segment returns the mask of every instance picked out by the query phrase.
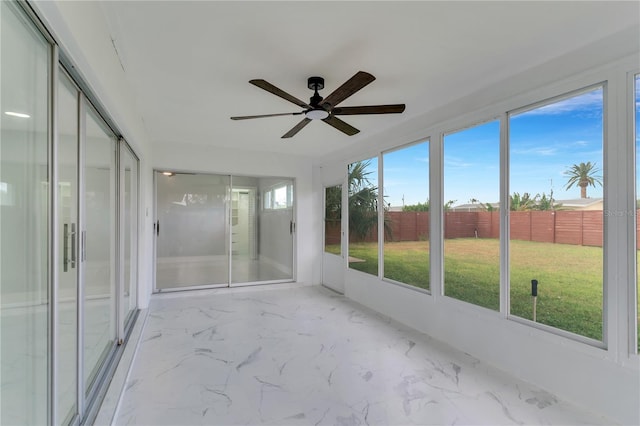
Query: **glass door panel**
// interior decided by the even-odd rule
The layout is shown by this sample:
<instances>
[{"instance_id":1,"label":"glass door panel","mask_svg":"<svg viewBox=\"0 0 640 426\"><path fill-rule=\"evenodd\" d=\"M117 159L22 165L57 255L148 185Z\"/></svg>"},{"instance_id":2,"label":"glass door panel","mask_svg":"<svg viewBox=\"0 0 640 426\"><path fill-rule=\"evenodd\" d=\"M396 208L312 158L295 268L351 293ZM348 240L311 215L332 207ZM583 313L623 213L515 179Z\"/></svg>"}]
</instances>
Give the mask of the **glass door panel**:
<instances>
[{"instance_id":1,"label":"glass door panel","mask_svg":"<svg viewBox=\"0 0 640 426\"><path fill-rule=\"evenodd\" d=\"M344 260L342 250L342 198L343 196L342 185L332 185L324 188L324 250L322 258L322 284L340 293L344 293Z\"/></svg>"},{"instance_id":2,"label":"glass door panel","mask_svg":"<svg viewBox=\"0 0 640 426\"><path fill-rule=\"evenodd\" d=\"M68 423L76 413L77 387L77 340L78 326L77 322L78 264L78 115L78 90L61 69L58 85L58 238L58 304L57 336L58 340L57 351L57 365L58 423Z\"/></svg>"},{"instance_id":3,"label":"glass door panel","mask_svg":"<svg viewBox=\"0 0 640 426\"><path fill-rule=\"evenodd\" d=\"M325 201L324 232L324 252L338 255L342 255L341 240L342 196L342 184L325 188Z\"/></svg>"},{"instance_id":4,"label":"glass door panel","mask_svg":"<svg viewBox=\"0 0 640 426\"><path fill-rule=\"evenodd\" d=\"M295 230L293 211L294 203L293 196L294 180L286 178L258 178L234 176L231 194L232 263L232 276L231 283L242 283L289 280L293 278L293 237Z\"/></svg>"},{"instance_id":5,"label":"glass door panel","mask_svg":"<svg viewBox=\"0 0 640 426\"><path fill-rule=\"evenodd\" d=\"M138 160L127 146L122 142L120 151L121 171L121 186L124 193L123 210L123 216L121 221L123 245L123 260L122 264L123 272L123 298L122 302L124 315L123 316L125 323L137 309L137 267L138 215Z\"/></svg>"},{"instance_id":6,"label":"glass door panel","mask_svg":"<svg viewBox=\"0 0 640 426\"><path fill-rule=\"evenodd\" d=\"M156 172L156 290L220 284L226 285L229 280L227 199L230 182L230 176L221 175L185 174L164 172Z\"/></svg>"},{"instance_id":7,"label":"glass door panel","mask_svg":"<svg viewBox=\"0 0 640 426\"><path fill-rule=\"evenodd\" d=\"M106 127L102 121L93 110L89 110L86 120L85 159L83 178L84 182L84 235L85 243L83 248L84 262L83 266L84 316L84 384L86 392L90 389L98 374L102 365L114 347L116 332L116 276L115 272L116 212L116 141L114 136Z\"/></svg>"},{"instance_id":8,"label":"glass door panel","mask_svg":"<svg viewBox=\"0 0 640 426\"><path fill-rule=\"evenodd\" d=\"M47 424L49 299L48 288L49 229L48 130L49 106L50 46L32 26L14 3L3 1L0 5L0 62L2 66L0 90L2 109L0 119L0 253L0 357L2 361L0 372L0 424Z\"/></svg>"}]
</instances>

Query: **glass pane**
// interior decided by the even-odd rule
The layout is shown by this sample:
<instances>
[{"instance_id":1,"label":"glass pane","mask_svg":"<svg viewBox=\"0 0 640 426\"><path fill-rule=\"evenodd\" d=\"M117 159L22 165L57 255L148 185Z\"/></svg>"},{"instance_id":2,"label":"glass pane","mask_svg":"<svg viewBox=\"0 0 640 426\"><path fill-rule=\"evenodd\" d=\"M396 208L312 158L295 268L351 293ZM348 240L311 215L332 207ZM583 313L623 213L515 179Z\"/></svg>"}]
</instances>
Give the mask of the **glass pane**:
<instances>
[{"instance_id":1,"label":"glass pane","mask_svg":"<svg viewBox=\"0 0 640 426\"><path fill-rule=\"evenodd\" d=\"M137 308L137 262L138 258L137 254L138 228L138 161L128 148L123 144L121 144L121 162L123 170L123 180L122 184L124 192L124 216L122 220L123 232L123 255L124 259L123 266L124 285L123 299L125 318L128 318Z\"/></svg>"},{"instance_id":2,"label":"glass pane","mask_svg":"<svg viewBox=\"0 0 640 426\"><path fill-rule=\"evenodd\" d=\"M428 141L395 151L383 154L383 171L385 211L384 260L384 277L396 281L429 290L429 148Z\"/></svg>"},{"instance_id":3,"label":"glass pane","mask_svg":"<svg viewBox=\"0 0 640 426\"><path fill-rule=\"evenodd\" d=\"M341 255L341 223L342 201L342 184L325 188L325 225L324 252Z\"/></svg>"},{"instance_id":4,"label":"glass pane","mask_svg":"<svg viewBox=\"0 0 640 426\"><path fill-rule=\"evenodd\" d=\"M371 158L366 160L353 163L348 166L349 200L348 212L349 216L349 267L363 272L378 276L378 168L378 158Z\"/></svg>"},{"instance_id":5,"label":"glass pane","mask_svg":"<svg viewBox=\"0 0 640 426\"><path fill-rule=\"evenodd\" d=\"M240 176L232 176L233 185L231 194L232 276L231 283L239 283L289 280L293 278L293 180L289 178L260 178ZM260 193L272 202L258 210Z\"/></svg>"},{"instance_id":6,"label":"glass pane","mask_svg":"<svg viewBox=\"0 0 640 426\"><path fill-rule=\"evenodd\" d=\"M77 179L78 169L78 92L61 69L58 87L58 232L59 237L58 248L59 255L58 280L58 321L57 325L58 347L58 381L56 391L58 395L58 424L68 423L76 412L77 376L77 336L78 246L78 183Z\"/></svg>"},{"instance_id":7,"label":"glass pane","mask_svg":"<svg viewBox=\"0 0 640 426\"><path fill-rule=\"evenodd\" d=\"M167 175L157 172L156 177L157 192L156 197L159 231L157 235L156 272L156 289L162 289L219 284L227 284L229 279L228 239L227 226L227 201L230 179L229 175L179 174Z\"/></svg>"},{"instance_id":8,"label":"glass pane","mask_svg":"<svg viewBox=\"0 0 640 426\"><path fill-rule=\"evenodd\" d=\"M603 179L602 175L603 153L603 89L600 88L509 116L510 138L510 314L602 341L603 319Z\"/></svg>"},{"instance_id":9,"label":"glass pane","mask_svg":"<svg viewBox=\"0 0 640 426\"><path fill-rule=\"evenodd\" d=\"M446 135L444 139L444 230L444 294L451 297L493 310L499 310L500 293L499 206L499 180L500 124L498 120Z\"/></svg>"},{"instance_id":10,"label":"glass pane","mask_svg":"<svg viewBox=\"0 0 640 426\"><path fill-rule=\"evenodd\" d=\"M0 94L0 242L0 355L1 361L0 380L0 425L47 424L47 373L49 296L48 291L48 211L49 193L48 170L48 86L50 55L49 46L26 19L14 3L3 1L0 5L0 57L1 71Z\"/></svg>"},{"instance_id":11,"label":"glass pane","mask_svg":"<svg viewBox=\"0 0 640 426\"><path fill-rule=\"evenodd\" d=\"M85 227L84 296L84 380L85 390L89 390L100 368L113 348L116 335L116 284L115 261L116 213L116 141L114 135L107 130L102 121L91 109L86 116L86 129L84 179Z\"/></svg>"}]
</instances>

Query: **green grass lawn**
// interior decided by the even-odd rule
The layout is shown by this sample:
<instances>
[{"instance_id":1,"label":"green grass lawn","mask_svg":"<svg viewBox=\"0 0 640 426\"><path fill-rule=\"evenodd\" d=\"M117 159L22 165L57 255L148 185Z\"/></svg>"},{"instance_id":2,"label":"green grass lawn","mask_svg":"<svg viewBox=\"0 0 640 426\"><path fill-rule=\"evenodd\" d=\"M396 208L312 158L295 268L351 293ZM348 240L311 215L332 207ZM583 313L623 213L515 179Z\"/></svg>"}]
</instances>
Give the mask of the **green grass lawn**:
<instances>
[{"instance_id":1,"label":"green grass lawn","mask_svg":"<svg viewBox=\"0 0 640 426\"><path fill-rule=\"evenodd\" d=\"M532 319L531 279L538 279L537 318L538 322L602 341L602 248L572 245L530 242L513 240L510 244L510 284L511 313L522 318ZM447 239L445 243L445 294L452 297L494 310L499 310L499 241L495 239ZM385 243L385 277L422 288L429 289L429 245L427 241ZM350 262L350 268L377 275L378 261L376 243L357 243L350 245L350 255L365 262Z\"/></svg>"}]
</instances>

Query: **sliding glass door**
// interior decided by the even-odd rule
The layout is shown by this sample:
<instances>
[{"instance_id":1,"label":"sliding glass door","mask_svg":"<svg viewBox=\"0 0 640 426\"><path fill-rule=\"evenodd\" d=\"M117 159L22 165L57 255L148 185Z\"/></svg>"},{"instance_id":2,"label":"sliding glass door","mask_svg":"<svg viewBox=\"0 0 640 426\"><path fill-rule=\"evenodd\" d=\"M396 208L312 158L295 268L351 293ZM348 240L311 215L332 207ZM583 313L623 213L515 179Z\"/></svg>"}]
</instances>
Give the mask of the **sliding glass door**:
<instances>
[{"instance_id":1,"label":"sliding glass door","mask_svg":"<svg viewBox=\"0 0 640 426\"><path fill-rule=\"evenodd\" d=\"M120 157L121 207L120 213L121 221L121 243L120 248L121 258L122 307L120 315L124 320L120 323L121 327L130 322L137 309L138 243L138 219L139 215L138 202L139 181L138 176L138 159L130 148L126 144L120 143Z\"/></svg>"},{"instance_id":2,"label":"sliding glass door","mask_svg":"<svg viewBox=\"0 0 640 426\"><path fill-rule=\"evenodd\" d=\"M51 48L47 41L29 25L15 4L3 0L0 4L0 63L2 67L0 88L2 111L0 126L0 260L0 357L2 361L0 375L0 424L46 424L48 420L48 338L51 301L48 289L50 259L49 216L49 142L48 123L50 111L48 100L50 72Z\"/></svg>"},{"instance_id":3,"label":"sliding glass door","mask_svg":"<svg viewBox=\"0 0 640 426\"><path fill-rule=\"evenodd\" d=\"M0 245L0 425L90 423L99 405L98 396L108 383L108 373L119 342L125 338L137 310L138 160L124 140L120 140L84 95L72 77L58 61L58 49L54 41L35 24L27 2L1 1L0 6L0 96Z\"/></svg>"},{"instance_id":4,"label":"sliding glass door","mask_svg":"<svg viewBox=\"0 0 640 426\"><path fill-rule=\"evenodd\" d=\"M232 203L232 268L231 284L243 284L257 282L275 282L293 279L293 237L295 230L293 211L294 201L293 180L288 178L260 178L233 176Z\"/></svg>"},{"instance_id":5,"label":"sliding glass door","mask_svg":"<svg viewBox=\"0 0 640 426\"><path fill-rule=\"evenodd\" d=\"M58 150L57 154L58 186L58 241L57 246L59 255L57 272L58 276L57 319L57 358L58 378L56 390L58 396L57 423L62 424L68 423L77 411L77 363L78 323L77 319L78 305L78 280L79 260L78 256L79 240L78 202L79 198L78 175L79 120L78 113L79 91L65 73L60 69L58 87Z\"/></svg>"},{"instance_id":6,"label":"sliding glass door","mask_svg":"<svg viewBox=\"0 0 640 426\"><path fill-rule=\"evenodd\" d=\"M156 172L156 289L161 290L177 287L189 287L207 285L226 284L228 280L229 261L227 255L228 250L227 203L230 180L229 176Z\"/></svg>"},{"instance_id":7,"label":"sliding glass door","mask_svg":"<svg viewBox=\"0 0 640 426\"><path fill-rule=\"evenodd\" d=\"M104 361L114 346L116 335L116 277L115 273L116 225L116 138L92 109L88 108L86 119L86 133L83 175L84 187L83 195L84 227L82 233L83 241L82 248L83 271L84 332L83 336L84 362L84 383L85 393L89 391Z\"/></svg>"},{"instance_id":8,"label":"sliding glass door","mask_svg":"<svg viewBox=\"0 0 640 426\"><path fill-rule=\"evenodd\" d=\"M293 180L286 178L267 178L206 174L193 174L157 171L155 175L156 193L156 272L155 287L157 291L191 288L212 287L286 281L293 280L293 236L296 228L293 219Z\"/></svg>"}]
</instances>

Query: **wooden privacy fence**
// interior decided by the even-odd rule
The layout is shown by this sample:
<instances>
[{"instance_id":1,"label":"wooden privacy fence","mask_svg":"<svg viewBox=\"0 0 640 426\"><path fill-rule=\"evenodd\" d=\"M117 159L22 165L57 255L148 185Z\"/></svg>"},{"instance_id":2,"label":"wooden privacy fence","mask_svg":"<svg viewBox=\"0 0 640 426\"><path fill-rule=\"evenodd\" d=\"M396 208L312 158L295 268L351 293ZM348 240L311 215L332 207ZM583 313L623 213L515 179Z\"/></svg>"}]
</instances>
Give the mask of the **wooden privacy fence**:
<instances>
[{"instance_id":1,"label":"wooden privacy fence","mask_svg":"<svg viewBox=\"0 0 640 426\"><path fill-rule=\"evenodd\" d=\"M604 215L603 211L586 211L510 211L510 235L512 239L541 242L602 247ZM444 213L445 224L444 238L499 238L499 211L456 212L450 211ZM386 238L391 241L414 241L427 240L429 236L429 212L387 212L387 225L392 232ZM337 244L340 240L340 223L335 224L327 224L325 241L329 244ZM373 229L369 236L363 240L367 242L377 241L377 229ZM637 223L636 230L638 245L640 249L640 223Z\"/></svg>"}]
</instances>

